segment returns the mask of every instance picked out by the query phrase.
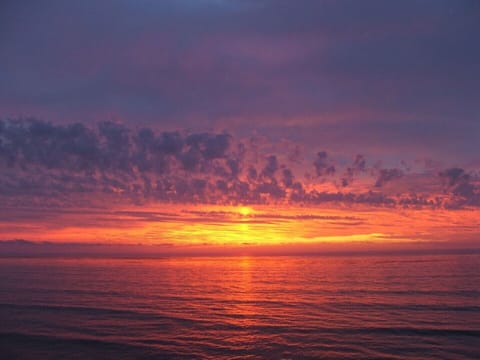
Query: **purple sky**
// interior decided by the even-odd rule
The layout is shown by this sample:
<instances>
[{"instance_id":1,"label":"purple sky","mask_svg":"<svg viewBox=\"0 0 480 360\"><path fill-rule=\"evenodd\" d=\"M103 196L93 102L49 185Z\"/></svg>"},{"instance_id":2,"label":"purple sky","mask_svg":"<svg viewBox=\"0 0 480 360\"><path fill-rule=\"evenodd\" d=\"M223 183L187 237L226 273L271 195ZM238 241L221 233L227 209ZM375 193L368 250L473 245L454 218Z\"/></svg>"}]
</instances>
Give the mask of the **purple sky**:
<instances>
[{"instance_id":1,"label":"purple sky","mask_svg":"<svg viewBox=\"0 0 480 360\"><path fill-rule=\"evenodd\" d=\"M430 157L459 167L478 160L480 128L479 120L480 48L476 46L480 32L480 4L476 1L206 1L63 1L2 1L0 20L0 51L3 55L0 79L0 107L2 118L33 117L57 123L80 122L90 124L105 120L121 121L133 127L148 126L158 129L226 130L237 135L249 135L253 129L270 139L288 138L303 145L347 154L372 153L396 160Z\"/></svg>"},{"instance_id":2,"label":"purple sky","mask_svg":"<svg viewBox=\"0 0 480 360\"><path fill-rule=\"evenodd\" d=\"M187 0L7 1L0 2L0 196L2 211L8 211L9 234L15 233L15 218L41 219L41 208L95 208L99 203L139 205L150 203L267 204L276 203L315 206L326 204L339 208L356 204L379 208L480 209L480 46L480 2L472 0L372 1L268 1Z\"/></svg>"}]
</instances>

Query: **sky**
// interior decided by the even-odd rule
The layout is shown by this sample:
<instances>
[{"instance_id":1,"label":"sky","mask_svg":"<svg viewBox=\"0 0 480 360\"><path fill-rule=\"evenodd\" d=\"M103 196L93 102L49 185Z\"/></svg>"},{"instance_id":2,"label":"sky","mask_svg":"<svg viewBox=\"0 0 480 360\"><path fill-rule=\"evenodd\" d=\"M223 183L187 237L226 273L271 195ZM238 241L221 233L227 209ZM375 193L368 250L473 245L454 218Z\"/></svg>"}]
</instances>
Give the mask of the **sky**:
<instances>
[{"instance_id":1,"label":"sky","mask_svg":"<svg viewBox=\"0 0 480 360\"><path fill-rule=\"evenodd\" d=\"M364 1L208 0L5 1L0 6L0 239L76 243L151 244L173 247L209 245L241 247L280 245L307 249L314 244L423 244L478 247L480 232L480 49L477 45L480 28L480 2L473 0Z\"/></svg>"}]
</instances>

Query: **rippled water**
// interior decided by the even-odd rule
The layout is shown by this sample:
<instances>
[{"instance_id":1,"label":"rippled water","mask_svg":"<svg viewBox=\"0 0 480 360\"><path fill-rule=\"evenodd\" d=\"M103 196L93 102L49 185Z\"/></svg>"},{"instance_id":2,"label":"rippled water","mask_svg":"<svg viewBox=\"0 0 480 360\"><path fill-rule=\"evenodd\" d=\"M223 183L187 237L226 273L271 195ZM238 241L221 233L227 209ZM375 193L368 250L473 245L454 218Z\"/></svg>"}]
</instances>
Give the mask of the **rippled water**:
<instances>
[{"instance_id":1,"label":"rippled water","mask_svg":"<svg viewBox=\"0 0 480 360\"><path fill-rule=\"evenodd\" d=\"M472 359L480 357L480 255L467 255L336 257L259 257L139 259L64 259L56 258L0 259L0 357L7 359L76 358L103 358L108 359L131 358L242 359L246 358L299 359L315 358L458 359Z\"/></svg>"}]
</instances>

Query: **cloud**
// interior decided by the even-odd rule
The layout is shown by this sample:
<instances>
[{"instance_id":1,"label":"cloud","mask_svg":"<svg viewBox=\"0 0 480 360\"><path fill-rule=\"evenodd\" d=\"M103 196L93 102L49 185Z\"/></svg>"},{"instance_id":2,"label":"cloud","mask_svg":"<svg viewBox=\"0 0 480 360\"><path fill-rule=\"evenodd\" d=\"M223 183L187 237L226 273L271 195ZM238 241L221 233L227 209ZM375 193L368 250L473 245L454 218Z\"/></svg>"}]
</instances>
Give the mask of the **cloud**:
<instances>
[{"instance_id":1,"label":"cloud","mask_svg":"<svg viewBox=\"0 0 480 360\"><path fill-rule=\"evenodd\" d=\"M445 190L446 191L453 195L453 197L447 204L448 207L457 208L467 205L476 206L480 206L480 184L479 179L472 174L467 173L464 169L455 167L444 170L439 173L440 178L444 181L446 187Z\"/></svg>"},{"instance_id":2,"label":"cloud","mask_svg":"<svg viewBox=\"0 0 480 360\"><path fill-rule=\"evenodd\" d=\"M283 175L283 183L286 188L289 188L293 186L294 182L294 176L291 170L289 169L283 169L282 173Z\"/></svg>"},{"instance_id":3,"label":"cloud","mask_svg":"<svg viewBox=\"0 0 480 360\"><path fill-rule=\"evenodd\" d=\"M400 178L404 176L404 172L399 169L395 168L390 168L392 169L381 169L380 168L378 177L375 183L375 187L381 187L385 185L387 183Z\"/></svg>"},{"instance_id":4,"label":"cloud","mask_svg":"<svg viewBox=\"0 0 480 360\"><path fill-rule=\"evenodd\" d=\"M354 176L358 174L366 171L366 160L363 154L357 154L351 166L346 169L346 171L345 175L342 179L341 182L343 187L345 187L352 183L354 179Z\"/></svg>"},{"instance_id":5,"label":"cloud","mask_svg":"<svg viewBox=\"0 0 480 360\"><path fill-rule=\"evenodd\" d=\"M315 171L317 176L331 175L335 174L335 166L330 163L328 159L328 155L326 151L320 151L319 153L318 151L316 158L314 162Z\"/></svg>"},{"instance_id":6,"label":"cloud","mask_svg":"<svg viewBox=\"0 0 480 360\"><path fill-rule=\"evenodd\" d=\"M239 139L226 132L156 131L150 128L135 129L119 122L101 122L92 127L80 123L56 124L36 119L0 120L0 195L4 203L24 202L39 203L43 201L54 204L95 202L105 196L136 204L148 201L168 202L229 204L236 203L262 204L267 203L296 203L323 204L327 203L368 204L373 206L432 207L449 207L480 206L478 176L461 168L448 168L437 174L406 174L398 168L368 169L364 155L355 155L353 163L337 171L326 151L303 155L313 157L314 177L301 175L312 163L300 164L290 159L288 149L272 154L273 144L263 143L259 146L248 139ZM339 179L351 183L358 174L358 186L338 191L337 183ZM444 193L435 192L440 185L440 179L444 184ZM400 179L408 180L408 186L400 186Z\"/></svg>"},{"instance_id":7,"label":"cloud","mask_svg":"<svg viewBox=\"0 0 480 360\"><path fill-rule=\"evenodd\" d=\"M451 168L443 171L439 173L440 177L441 177L447 180L447 184L449 187L456 186L456 185L468 182L470 179L470 175L466 173L464 169L460 168Z\"/></svg>"}]
</instances>

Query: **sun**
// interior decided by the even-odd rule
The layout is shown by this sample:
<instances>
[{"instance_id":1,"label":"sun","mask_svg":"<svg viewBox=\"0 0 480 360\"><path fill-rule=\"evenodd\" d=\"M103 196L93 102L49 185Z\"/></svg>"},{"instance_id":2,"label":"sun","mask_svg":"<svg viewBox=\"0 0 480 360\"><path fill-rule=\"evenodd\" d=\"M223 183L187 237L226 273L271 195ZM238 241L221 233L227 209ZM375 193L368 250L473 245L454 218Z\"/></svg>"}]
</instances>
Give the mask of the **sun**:
<instances>
[{"instance_id":1,"label":"sun","mask_svg":"<svg viewBox=\"0 0 480 360\"><path fill-rule=\"evenodd\" d=\"M253 209L249 207L243 206L242 206L238 208L238 212L243 216L245 217L248 216L253 213Z\"/></svg>"}]
</instances>

